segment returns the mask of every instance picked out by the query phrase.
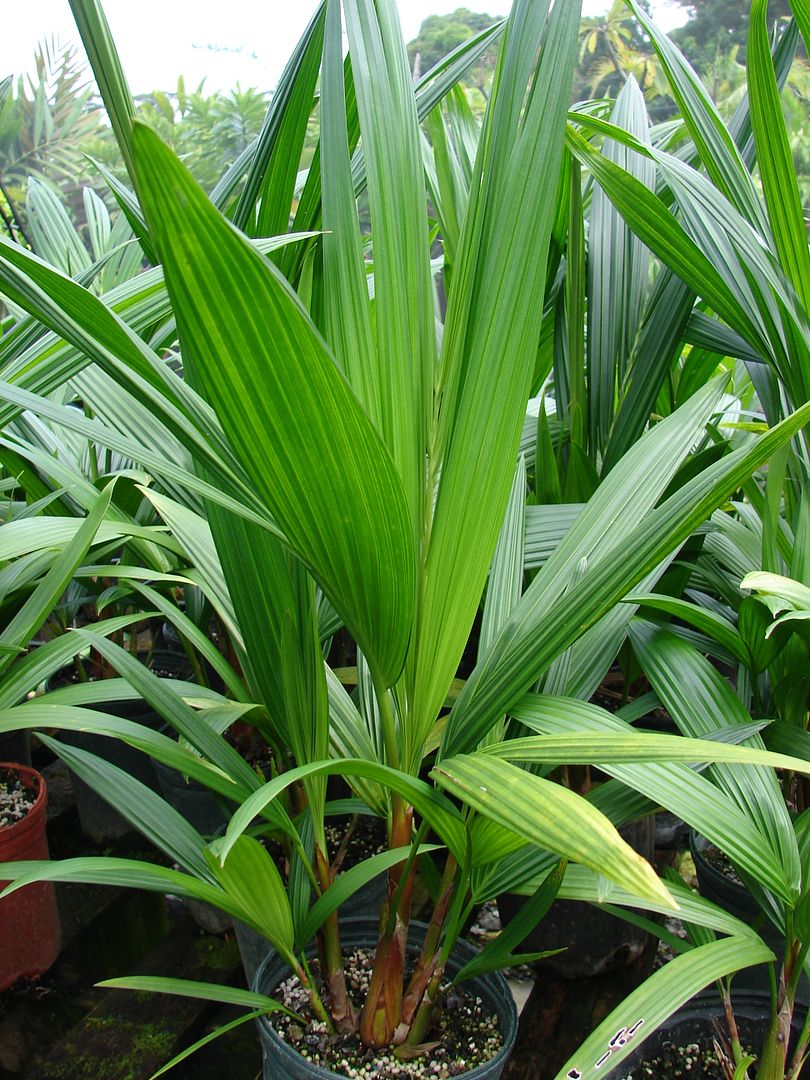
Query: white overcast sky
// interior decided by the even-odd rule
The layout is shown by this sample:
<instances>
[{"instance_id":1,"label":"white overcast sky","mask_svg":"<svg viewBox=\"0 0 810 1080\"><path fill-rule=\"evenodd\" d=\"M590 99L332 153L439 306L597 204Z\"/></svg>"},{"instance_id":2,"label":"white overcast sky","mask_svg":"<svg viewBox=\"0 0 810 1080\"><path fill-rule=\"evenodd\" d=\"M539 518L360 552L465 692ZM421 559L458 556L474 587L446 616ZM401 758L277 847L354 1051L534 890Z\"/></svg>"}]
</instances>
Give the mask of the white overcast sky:
<instances>
[{"instance_id":1,"label":"white overcast sky","mask_svg":"<svg viewBox=\"0 0 810 1080\"><path fill-rule=\"evenodd\" d=\"M189 90L205 77L208 91L254 86L264 90L272 89L316 5L315 0L225 0L143 0L106 0L104 6L132 91L136 94L156 89L174 90L178 75L183 75ZM79 42L67 0L18 0L6 16L0 42L0 76L30 72L36 43L52 36L62 43ZM463 6L495 15L507 13L511 0L398 0L405 41L415 36L423 19L431 14L444 14ZM666 0L654 0L658 20L665 29L683 20L683 11ZM609 0L584 0L584 14L596 14L608 8Z\"/></svg>"}]
</instances>

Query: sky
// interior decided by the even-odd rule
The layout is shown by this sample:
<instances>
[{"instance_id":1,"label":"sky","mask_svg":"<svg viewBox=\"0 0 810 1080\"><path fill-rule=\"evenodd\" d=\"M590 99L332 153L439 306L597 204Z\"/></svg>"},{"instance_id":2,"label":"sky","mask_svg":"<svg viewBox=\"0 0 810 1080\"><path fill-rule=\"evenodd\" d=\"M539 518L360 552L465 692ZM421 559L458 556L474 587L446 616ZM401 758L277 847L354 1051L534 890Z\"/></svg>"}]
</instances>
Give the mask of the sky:
<instances>
[{"instance_id":1,"label":"sky","mask_svg":"<svg viewBox=\"0 0 810 1080\"><path fill-rule=\"evenodd\" d=\"M238 85L271 90L316 6L315 0L204 0L105 0L104 7L133 94L145 93L155 89L174 90L179 75L183 74L187 90L194 89L204 77L207 91L228 90ZM30 0L15 4L13 17L5 19L0 42L0 76L31 72L37 43L54 35L60 44L79 43L67 0ZM430 14L444 14L462 6L496 15L507 13L511 0L398 0L400 17L406 42L417 34L421 21ZM683 12L669 0L655 0L656 20L666 29L683 20ZM597 14L609 7L609 0L584 0L584 14Z\"/></svg>"}]
</instances>

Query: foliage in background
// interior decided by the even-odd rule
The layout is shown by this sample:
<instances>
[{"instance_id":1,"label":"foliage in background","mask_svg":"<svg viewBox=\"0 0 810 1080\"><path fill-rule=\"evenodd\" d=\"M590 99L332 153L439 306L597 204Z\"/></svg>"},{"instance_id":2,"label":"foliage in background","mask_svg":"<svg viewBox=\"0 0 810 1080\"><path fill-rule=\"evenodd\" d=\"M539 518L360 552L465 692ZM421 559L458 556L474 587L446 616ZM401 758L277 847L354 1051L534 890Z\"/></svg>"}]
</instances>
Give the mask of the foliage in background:
<instances>
[{"instance_id":1,"label":"foliage in background","mask_svg":"<svg viewBox=\"0 0 810 1080\"><path fill-rule=\"evenodd\" d=\"M117 145L97 106L92 84L74 46L46 42L39 45L36 55L37 80L19 79L16 89L0 95L0 225L6 234L30 244L33 239L27 225L27 176L33 176L61 190L70 216L88 250L92 249L81 188L91 186L106 198L105 186L85 155L100 162L122 181L126 175ZM188 92L181 75L173 93L156 90L135 99L136 112L177 153L207 192L258 136L271 95L252 87L207 94L203 83ZM661 120L673 114L665 79L649 40L624 0L615 0L605 13L581 19L580 52L574 79L573 100L582 100L595 95L616 96L630 73L645 93L652 120ZM747 16L733 0L715 0L687 5L690 20L672 35L693 65L700 71L721 111L734 109L742 92ZM409 62L423 73L464 40L497 22L497 17L460 7L447 15L433 15L424 20L417 35L407 46ZM810 186L810 148L805 131L810 79L806 65L795 64L783 100L791 134L791 143L803 194ZM464 79L464 86L487 97L498 54L496 43L474 64ZM302 167L308 164L317 142L317 110L311 119ZM778 0L769 7L772 21L787 14L786 0ZM470 104L480 114L479 102L474 93Z\"/></svg>"},{"instance_id":2,"label":"foliage in background","mask_svg":"<svg viewBox=\"0 0 810 1080\"><path fill-rule=\"evenodd\" d=\"M807 119L810 114L810 66L805 58L797 56L789 71L781 96L781 105L803 204L810 202L810 140L808 136ZM717 54L701 71L702 80L723 118L729 121L745 96L747 89L744 51L735 43L729 51Z\"/></svg>"},{"instance_id":3,"label":"foliage in background","mask_svg":"<svg viewBox=\"0 0 810 1080\"><path fill-rule=\"evenodd\" d=\"M667 89L654 53L638 22L624 0L613 0L608 10L599 15L584 17L581 22L579 63L575 73L574 96L577 101L596 96L616 97L630 74L634 77L650 100L667 94ZM645 0L644 9L649 12L649 1Z\"/></svg>"},{"instance_id":4,"label":"foliage in background","mask_svg":"<svg viewBox=\"0 0 810 1080\"><path fill-rule=\"evenodd\" d=\"M121 180L127 175L115 138L98 105L97 90L75 45L45 41L38 46L35 59L37 79L0 80L0 227L5 234L44 255L31 221L29 180L36 180L56 197L89 257L99 258L94 213L88 210L88 190L105 199L115 227L119 212L94 162L98 162ZM184 161L204 188L209 191L238 157L257 139L271 96L253 87L206 94L202 81L193 92L187 92L181 76L174 94L156 90L137 99L136 111ZM310 157L317 135L316 127L310 145ZM74 260L73 273L85 259ZM57 264L68 270L63 259L56 259Z\"/></svg>"},{"instance_id":5,"label":"foliage in background","mask_svg":"<svg viewBox=\"0 0 810 1080\"><path fill-rule=\"evenodd\" d=\"M677 4L688 11L689 19L684 25L672 31L669 35L701 75L720 58L727 56L736 48L740 51L740 62L744 64L749 28L749 4L734 0L676 0ZM791 17L790 5L785 0L771 0L768 6L768 21L771 28L775 22Z\"/></svg>"},{"instance_id":6,"label":"foliage in background","mask_svg":"<svg viewBox=\"0 0 810 1080\"><path fill-rule=\"evenodd\" d=\"M227 93L217 91L207 94L203 82L189 93L181 76L173 93L156 90L136 98L136 111L138 118L153 128L183 161L206 191L210 191L230 166L258 137L271 96L253 87L242 89L240 84ZM116 142L108 128L95 153L89 152L122 179L127 177Z\"/></svg>"},{"instance_id":7,"label":"foliage in background","mask_svg":"<svg viewBox=\"0 0 810 1080\"><path fill-rule=\"evenodd\" d=\"M26 225L25 197L28 178L32 176L60 189L71 204L81 200L80 187L90 178L91 168L84 157L88 139L102 129L102 112L92 103L93 85L74 45L47 41L40 44L35 55L37 78L27 80L20 76L15 90L0 95L0 216L5 233L25 243L31 240Z\"/></svg>"},{"instance_id":8,"label":"foliage in background","mask_svg":"<svg viewBox=\"0 0 810 1080\"><path fill-rule=\"evenodd\" d=\"M488 14L473 12L466 8L459 8L446 15L433 15L423 20L417 36L407 44L408 58L412 69L416 75L425 73L456 47L476 34L495 24L499 18ZM497 62L498 46L494 45L472 67L463 81L486 95Z\"/></svg>"}]
</instances>

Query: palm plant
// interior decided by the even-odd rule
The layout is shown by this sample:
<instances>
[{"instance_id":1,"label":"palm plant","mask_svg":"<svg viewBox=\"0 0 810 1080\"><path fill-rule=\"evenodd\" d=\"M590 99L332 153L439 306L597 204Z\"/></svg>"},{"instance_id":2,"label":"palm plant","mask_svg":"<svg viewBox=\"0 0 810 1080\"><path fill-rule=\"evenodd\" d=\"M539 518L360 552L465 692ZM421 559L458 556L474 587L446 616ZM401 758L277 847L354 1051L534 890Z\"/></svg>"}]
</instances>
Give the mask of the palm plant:
<instances>
[{"instance_id":1,"label":"palm plant","mask_svg":"<svg viewBox=\"0 0 810 1080\"><path fill-rule=\"evenodd\" d=\"M118 433L124 419L63 418L72 426L89 424L101 443L132 448L135 460L201 499L244 645L250 691L286 736L297 766L263 784L234 758L226 744L110 643L94 642L201 753L189 772L240 804L222 841L210 846L151 800L145 828L168 843L186 875L124 863L5 867L17 887L38 874L143 883L216 902L264 933L312 992L313 1007L330 1026L357 1031L368 1046L420 1047L442 991L443 970L471 903L504 887L543 881L562 856L603 875L636 899L671 909L674 898L610 824L635 812L615 786L586 801L522 764L662 758L785 763L763 750L624 734L595 745L591 734L501 742L490 735L553 664L634 587L659 569L698 524L808 421L805 405L741 448L671 483L721 401L721 384L706 385L623 453L523 595L490 586L488 628L478 664L446 716L445 705L487 580L505 513L526 500L517 451L535 371L578 20L577 5L517 1L508 23L454 252L446 316L437 334L419 124L491 35L434 70L414 92L393 4L353 0L343 3L351 60L341 56L341 4L321 4L275 95L255 151L228 173L209 199L152 131L130 123L134 111L99 8L77 0L73 5L136 190L116 189L144 249L162 265L161 317L150 332L113 297L98 298L21 249L0 245L3 290L58 335L30 364L13 352L2 393L10 414L23 406L60 419L42 393L70 373L103 374L151 411L188 458L171 462ZM324 777L345 774L389 815L390 852L337 888L324 854ZM370 987L358 1015L345 988L337 920L339 900L385 862L390 874ZM448 849L430 930L415 969L405 982L405 949L415 864L431 829ZM321 662L314 581L360 647L361 710L336 688ZM743 928L701 908L710 925L732 932L672 989L667 1006L767 950ZM290 840L319 899L310 913L298 886L286 891L267 853L246 831L258 814ZM309 235L267 254L267 234L288 229L297 167L319 72L321 137L291 227ZM320 927L328 1012L300 959L308 939ZM365 185L371 215L373 268L364 262L356 195ZM119 726L119 734L167 760L183 750ZM175 319L185 380L151 346L173 339ZM309 849L285 793L303 791L312 843ZM509 935L476 961L477 970L509 962ZM538 893L526 921L539 918L558 884L555 876ZM494 576L515 580L514 561L499 556ZM128 784L119 797L136 814L140 790ZM78 759L102 786L121 779ZM158 493L155 503L182 528L178 509ZM428 780L420 777L426 755L436 753Z\"/></svg>"},{"instance_id":2,"label":"palm plant","mask_svg":"<svg viewBox=\"0 0 810 1080\"><path fill-rule=\"evenodd\" d=\"M597 153L574 128L569 128L569 143L574 153L585 163L633 232L702 298L703 309L692 317L687 339L716 355L740 357L746 364L769 422L808 399L807 356L808 340L808 253L799 191L778 96L794 55L799 31L806 40L810 32L803 4L795 5L795 17L772 54L766 30L766 0L753 3L748 58L748 99L727 126L695 73L667 37L659 32L635 4L633 9L650 35L666 71L691 143L681 154L645 146L616 127L591 118L580 122L597 129L656 165L662 195L660 199L628 172ZM806 454L797 449L790 466L792 476L806 468ZM751 173L757 164L762 185L761 196Z\"/></svg>"},{"instance_id":3,"label":"palm plant","mask_svg":"<svg viewBox=\"0 0 810 1080\"><path fill-rule=\"evenodd\" d=\"M77 277L96 291L106 291L136 275L142 268L142 254L137 244L132 243L134 234L122 213L111 214L101 197L90 186L81 189L84 226L81 230L76 227L62 198L48 186L32 176L27 182L26 209L32 249L70 276Z\"/></svg>"},{"instance_id":4,"label":"palm plant","mask_svg":"<svg viewBox=\"0 0 810 1080\"><path fill-rule=\"evenodd\" d=\"M759 1078L794 1078L800 1074L810 1035L810 1026L800 1017L803 1026L795 1045L791 1047L790 1034L800 976L804 972L810 942L807 935L806 913L809 884L804 854L808 816L806 810L793 817L793 774L789 771L780 780L772 769L746 771L745 777L723 766L711 766L708 775L722 797L737 805L744 814L745 831L719 847L730 859L758 903L766 920L773 922L785 942L772 977L771 1022L762 1040L755 1075ZM638 621L631 624L631 638L645 672L660 699L685 735L698 738L734 725L751 730L753 717L711 663L691 644L664 627ZM789 745L792 755L805 757L806 729L791 726L792 736L787 739L784 720L771 739L768 731L748 736L745 746ZM801 585L775 575L751 575L746 584L793 595L793 603L807 602ZM742 621L739 634L732 629L736 651L742 656L748 651ZM735 1066L746 1076L739 1044L735 1045ZM788 599L779 599L775 606L792 604ZM801 617L794 607L788 618ZM806 719L807 694L802 708Z\"/></svg>"},{"instance_id":5,"label":"palm plant","mask_svg":"<svg viewBox=\"0 0 810 1080\"><path fill-rule=\"evenodd\" d=\"M51 41L41 43L36 52L36 77L27 88L21 76L14 95L9 77L0 96L0 196L2 200L0 217L9 236L25 241L29 239L25 208L25 194L28 178L32 176L61 188L69 195L75 194L80 179L88 173L83 155L83 141L100 128L100 111L88 107L91 91L77 58L77 48Z\"/></svg>"},{"instance_id":6,"label":"palm plant","mask_svg":"<svg viewBox=\"0 0 810 1080\"><path fill-rule=\"evenodd\" d=\"M703 772L678 764L671 758L669 763L626 764L609 761L603 768L613 778L598 790L605 805L614 795L610 787L620 783L626 815L639 814L647 799L676 813L725 853L785 941L784 954L777 957L751 927L749 945L757 939L762 950L757 958L747 957L737 967L768 963L773 971L771 1016L758 1050L757 1079L782 1080L799 1076L810 1030L804 1026L794 1047L789 1039L798 985L807 960L806 915L808 882L805 856L806 812L792 821L776 771L771 767L744 769L716 760ZM685 636L669 627L635 618L630 626L631 641L654 691L682 733L684 747L694 739L726 740L757 751L770 743L767 732L760 733L767 721L755 721L725 679ZM635 991L599 1025L561 1070L560 1077L595 1067L616 1031L630 1029L642 1019L641 1040L689 997L678 994L679 979L696 974L722 941L686 913L684 920L694 933L687 943L673 937L650 921L628 913L625 917L669 942L677 957ZM546 736L588 731L593 741L631 732L629 709L612 715L598 706L545 695L527 695L514 713L528 729ZM569 873L561 895L591 900L599 884L584 872ZM744 1078L754 1061L744 1055L734 1026L729 1032L734 1059L728 1073ZM615 914L622 914L630 897L608 885L601 898ZM746 649L742 636L728 624L718 636L744 656ZM613 1068L634 1048L628 1041L610 1045L608 1055ZM529 738L505 751L530 762L537 760ZM805 755L803 744L793 737L788 746L796 759ZM734 1015L726 981L721 986L728 1017ZM537 879L525 880L522 891L530 891ZM680 900L681 888L670 882ZM637 794L628 798L628 787Z\"/></svg>"},{"instance_id":7,"label":"palm plant","mask_svg":"<svg viewBox=\"0 0 810 1080\"><path fill-rule=\"evenodd\" d=\"M600 158L571 130L570 145L592 172L628 224L735 332L733 341L716 316L693 314L687 335L696 347L680 374L686 379L690 365L711 365L723 354L744 360L766 416L773 417L807 398L807 248L797 181L779 105L778 87L785 79L796 44L797 25L789 26L771 54L765 24L766 4L753 3L748 58L748 123L739 111L726 128L703 86L669 41L644 20L668 75L692 143L676 156L648 148L597 122L586 121L657 165L662 198L656 199L631 175ZM795 638L786 645L782 629L771 633L763 607L741 595L737 584L745 571L788 566L798 576L805 575L807 462L806 438L772 461L765 490L747 484L751 505L740 505L734 515L716 512L692 577L689 602L663 596L635 595L631 599L687 621L697 632L632 622L631 640L653 687L684 733L692 736L734 725L740 733L751 728L752 716L767 726L762 736L752 734L748 744L801 750L806 713L805 687L793 663L803 650ZM808 885L800 854L803 849L803 816L791 823L776 779L768 770L745 779L721 766L709 770L716 789L745 811L732 835L713 840L731 859L787 942L778 985L774 982L772 1017L758 1066L757 1077L797 1076L808 1037L803 1030L792 1058L788 1059L788 1035L798 981L806 956L803 917ZM738 665L738 697L700 654L701 649ZM677 811L701 831L717 827L717 820L696 821L695 807L680 806ZM595 1052L617 1015L613 1014L583 1049ZM806 40L810 29L804 4L795 4L796 23ZM655 993L655 978L633 1000L643 1010ZM742 1060L737 1044L731 1069L741 1076L752 1062ZM758 159L763 200L750 174ZM769 723L785 707L792 722ZM678 801L659 793L660 801L674 810ZM769 577L753 574L745 580L748 587ZM544 716L539 730L560 730ZM682 164L690 156L699 169ZM593 715L594 726L608 722ZM764 843L759 859L750 857Z\"/></svg>"},{"instance_id":8,"label":"palm plant","mask_svg":"<svg viewBox=\"0 0 810 1080\"><path fill-rule=\"evenodd\" d=\"M204 188L210 191L226 170L257 139L267 108L266 95L254 88L237 88L227 94L217 92L206 94L202 82L195 90L187 91L182 77L177 84L176 92L171 95L157 90L139 101L137 107L139 119L158 132L163 140L181 157Z\"/></svg>"}]
</instances>

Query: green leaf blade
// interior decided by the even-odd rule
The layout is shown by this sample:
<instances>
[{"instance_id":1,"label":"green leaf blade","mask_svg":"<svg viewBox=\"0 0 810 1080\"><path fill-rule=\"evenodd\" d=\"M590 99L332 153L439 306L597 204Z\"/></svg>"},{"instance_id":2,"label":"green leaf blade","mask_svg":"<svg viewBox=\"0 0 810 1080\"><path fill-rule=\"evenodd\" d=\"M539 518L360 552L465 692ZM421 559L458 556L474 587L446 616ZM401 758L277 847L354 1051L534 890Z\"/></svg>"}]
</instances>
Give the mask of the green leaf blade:
<instances>
[{"instance_id":1,"label":"green leaf blade","mask_svg":"<svg viewBox=\"0 0 810 1080\"><path fill-rule=\"evenodd\" d=\"M561 1068L554 1080L570 1080L572 1075L596 1076L597 1062L601 1061L603 1070L607 1051L611 1070L624 1059L674 1011L707 985L740 968L773 960L773 953L760 941L729 937L697 948L675 958L648 979L622 1002L596 1029ZM617 1031L634 1033L610 1054L610 1043Z\"/></svg>"},{"instance_id":2,"label":"green leaf blade","mask_svg":"<svg viewBox=\"0 0 810 1080\"><path fill-rule=\"evenodd\" d=\"M401 671L411 630L415 600L415 576L412 526L396 472L379 438L287 284L216 211L179 162L148 129L136 126L133 136L141 201L164 262L167 284L175 306L186 368L215 409L240 459L297 553L307 564L387 683L393 683Z\"/></svg>"},{"instance_id":3,"label":"green leaf blade","mask_svg":"<svg viewBox=\"0 0 810 1080\"><path fill-rule=\"evenodd\" d=\"M760 175L775 243L781 262L803 303L805 311L810 311L810 261L804 216L793 159L783 118L767 29L767 0L754 0L751 9L747 57L747 68L751 119Z\"/></svg>"},{"instance_id":4,"label":"green leaf blade","mask_svg":"<svg viewBox=\"0 0 810 1080\"><path fill-rule=\"evenodd\" d=\"M580 796L558 784L545 780L503 761L480 754L460 755L447 759L430 772L435 781L474 809L535 844L560 856L585 865L638 894L677 907L649 864L622 839L609 820Z\"/></svg>"}]
</instances>

